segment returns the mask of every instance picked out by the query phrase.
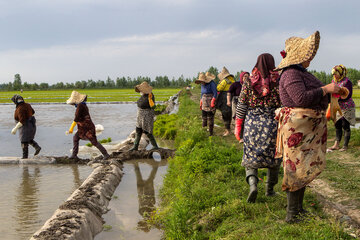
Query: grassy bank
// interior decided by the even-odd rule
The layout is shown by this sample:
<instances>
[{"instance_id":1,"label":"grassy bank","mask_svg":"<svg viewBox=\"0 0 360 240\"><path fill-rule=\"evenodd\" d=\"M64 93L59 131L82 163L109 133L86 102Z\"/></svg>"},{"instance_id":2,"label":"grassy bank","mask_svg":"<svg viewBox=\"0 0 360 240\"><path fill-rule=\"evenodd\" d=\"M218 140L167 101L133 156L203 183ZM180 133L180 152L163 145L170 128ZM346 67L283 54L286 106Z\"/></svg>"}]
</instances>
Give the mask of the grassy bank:
<instances>
[{"instance_id":1,"label":"grassy bank","mask_svg":"<svg viewBox=\"0 0 360 240\"><path fill-rule=\"evenodd\" d=\"M11 97L15 94L19 94L24 97L26 102L32 103L43 102L65 102L70 97L72 90L50 90L42 91L25 91L21 94L20 91L16 91L0 92L0 103L11 103ZM134 89L81 89L76 90L83 94L88 94L88 102L103 102L126 101L136 101L139 97L139 93L135 92ZM170 96L172 96L177 93L181 89L154 89L153 92L157 101L164 101L168 100Z\"/></svg>"},{"instance_id":2,"label":"grassy bank","mask_svg":"<svg viewBox=\"0 0 360 240\"><path fill-rule=\"evenodd\" d=\"M237 144L234 136L220 137L220 129L217 130L217 136L208 137L208 132L201 127L201 117L197 101L190 100L189 94L185 93L180 98L180 105L177 122L177 134L175 140L177 149L176 156L169 161L169 167L161 191L161 207L153 220L163 228L166 239L353 239L345 233L339 223L323 214L319 204L315 197L307 191L305 196L304 205L313 214L302 223L291 225L284 222L286 211L286 195L280 190L281 184L277 184L275 190L281 194L271 198L264 195L265 191L266 170L259 170L260 181L258 185L259 192L256 204L248 204L246 200L248 192L248 186L245 180L245 169L241 166L242 146ZM279 182L282 181L280 172Z\"/></svg>"}]
</instances>

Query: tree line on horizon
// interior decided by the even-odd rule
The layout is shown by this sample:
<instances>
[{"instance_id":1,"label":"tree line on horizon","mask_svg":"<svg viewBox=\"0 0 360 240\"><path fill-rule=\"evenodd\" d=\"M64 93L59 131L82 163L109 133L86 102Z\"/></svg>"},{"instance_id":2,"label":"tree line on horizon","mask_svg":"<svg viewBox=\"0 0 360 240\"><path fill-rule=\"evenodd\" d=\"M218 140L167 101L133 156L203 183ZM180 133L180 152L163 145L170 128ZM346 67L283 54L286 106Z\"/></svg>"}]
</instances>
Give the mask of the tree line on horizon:
<instances>
[{"instance_id":1,"label":"tree line on horizon","mask_svg":"<svg viewBox=\"0 0 360 240\"><path fill-rule=\"evenodd\" d=\"M91 79L87 80L77 81L74 83L69 83L59 82L51 85L47 83L32 83L22 82L20 74L15 74L13 83L11 82L0 84L0 90L5 91L30 90L75 89L129 89L145 81L155 88L181 88L189 85L195 80L197 76L192 78L185 78L182 74L178 79L172 78L171 80L166 76L158 76L153 80L149 77L145 77L139 76L135 78L125 77L118 77L114 80L109 77L105 80L99 80L95 81ZM331 83L333 74L323 71L309 70L312 74L325 84ZM347 77L352 81L354 86L357 86L358 82L360 79L360 70L352 68L347 68ZM215 82L219 84L219 80L217 77L219 70L215 67L211 66L207 71L208 71L216 76ZM237 81L242 71L235 73L234 76Z\"/></svg>"},{"instance_id":2,"label":"tree line on horizon","mask_svg":"<svg viewBox=\"0 0 360 240\"><path fill-rule=\"evenodd\" d=\"M145 77L139 76L135 78L125 77L118 77L114 80L109 77L105 80L99 80L95 81L91 79L87 80L77 81L74 83L69 83L59 82L51 85L47 83L32 83L22 82L20 74L15 74L13 83L11 82L0 84L0 90L7 91L30 90L50 90L57 89L55 90L66 89L125 89L134 88L134 86L140 84L145 81L149 83L152 87L157 88L179 88L187 86L194 80L183 76L183 75L176 79L174 78L170 79L166 76L158 76L153 80L149 77Z\"/></svg>"}]
</instances>

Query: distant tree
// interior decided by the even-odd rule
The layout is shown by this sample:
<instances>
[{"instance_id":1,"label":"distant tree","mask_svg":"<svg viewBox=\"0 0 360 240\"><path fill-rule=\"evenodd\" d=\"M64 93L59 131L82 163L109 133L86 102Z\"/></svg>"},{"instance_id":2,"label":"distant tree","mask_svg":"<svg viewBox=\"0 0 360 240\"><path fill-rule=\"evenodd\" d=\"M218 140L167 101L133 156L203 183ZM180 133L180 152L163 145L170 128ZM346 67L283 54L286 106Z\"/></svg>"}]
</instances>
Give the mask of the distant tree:
<instances>
[{"instance_id":1,"label":"distant tree","mask_svg":"<svg viewBox=\"0 0 360 240\"><path fill-rule=\"evenodd\" d=\"M114 88L115 87L115 83L114 80L112 80L108 75L108 77L105 84L106 88Z\"/></svg>"},{"instance_id":2,"label":"distant tree","mask_svg":"<svg viewBox=\"0 0 360 240\"><path fill-rule=\"evenodd\" d=\"M13 90L20 90L22 87L22 83L20 74L15 74L14 79L13 86Z\"/></svg>"}]
</instances>

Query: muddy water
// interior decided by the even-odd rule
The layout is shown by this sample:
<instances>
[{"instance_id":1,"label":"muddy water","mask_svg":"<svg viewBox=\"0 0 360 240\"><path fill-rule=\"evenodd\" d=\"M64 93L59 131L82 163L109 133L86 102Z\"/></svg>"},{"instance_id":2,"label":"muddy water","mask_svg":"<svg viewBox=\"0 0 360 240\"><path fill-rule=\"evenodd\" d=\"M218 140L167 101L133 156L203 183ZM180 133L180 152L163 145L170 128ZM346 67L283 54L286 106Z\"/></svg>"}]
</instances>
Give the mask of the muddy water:
<instances>
[{"instance_id":1,"label":"muddy water","mask_svg":"<svg viewBox=\"0 0 360 240\"><path fill-rule=\"evenodd\" d=\"M32 105L35 111L35 115L37 122L37 131L35 139L42 148L41 154L56 156L70 155L70 149L72 149L72 135L65 136L65 133L69 128L74 118L75 111L75 107L68 105L54 104L52 105ZM102 124L104 128L103 134L97 137L101 139L110 137L114 140L124 140L131 131L135 129L136 114L137 108L135 104L88 104L90 114L94 124ZM18 135L15 136L11 134L11 130L15 125L13 117L15 105L0 105L0 147L0 156L21 156L22 152ZM30 156L34 151L30 146L29 151ZM80 141L81 145L86 144L86 141Z\"/></svg>"},{"instance_id":2,"label":"muddy water","mask_svg":"<svg viewBox=\"0 0 360 240\"><path fill-rule=\"evenodd\" d=\"M64 202L70 195L86 178L92 172L91 168L86 166L68 165L17 166L0 165L0 191L3 195L0 199L0 239L27 239L42 226L60 204ZM124 167L124 175L109 206L110 210L104 217L107 226L111 226L110 230L99 234L95 239L143 239L156 240L161 239L161 232L157 229L150 229L145 223L148 212L152 211L157 203L157 193L167 168L165 161L155 160L143 161L139 160L126 163ZM75 108L68 105L32 105L36 112L35 116L37 120L37 133L35 139L42 147L41 155L51 155L58 156L69 155L72 147L72 137L64 134L72 122L74 117ZM137 109L135 104L88 104L93 123L103 125L105 129L98 139L111 137L115 141L123 141L135 127ZM21 149L18 137L9 133L15 125L13 119L14 105L0 105L0 142L0 156L21 156ZM172 147L170 143L158 141L159 145L163 147ZM86 141L80 141L81 145L86 144ZM34 150L30 148L30 155Z\"/></svg>"},{"instance_id":3,"label":"muddy water","mask_svg":"<svg viewBox=\"0 0 360 240\"><path fill-rule=\"evenodd\" d=\"M104 217L108 230L102 232L95 237L96 240L120 239L133 240L143 239L152 240L161 240L161 231L155 228L148 226L146 222L151 212L154 211L157 204L157 199L158 191L162 183L162 178L165 173L167 168L167 161L145 160L138 160L127 162L124 167L125 173L120 184L116 190L113 198L110 202L109 207L111 209Z\"/></svg>"},{"instance_id":4,"label":"muddy water","mask_svg":"<svg viewBox=\"0 0 360 240\"><path fill-rule=\"evenodd\" d=\"M39 229L49 217L51 217L56 208L68 198L74 190L78 188L92 171L90 167L86 166L70 165L41 165L43 166L31 165L27 166L21 165L0 165L0 190L1 194L0 201L0 239L15 240L29 239L35 231Z\"/></svg>"}]
</instances>

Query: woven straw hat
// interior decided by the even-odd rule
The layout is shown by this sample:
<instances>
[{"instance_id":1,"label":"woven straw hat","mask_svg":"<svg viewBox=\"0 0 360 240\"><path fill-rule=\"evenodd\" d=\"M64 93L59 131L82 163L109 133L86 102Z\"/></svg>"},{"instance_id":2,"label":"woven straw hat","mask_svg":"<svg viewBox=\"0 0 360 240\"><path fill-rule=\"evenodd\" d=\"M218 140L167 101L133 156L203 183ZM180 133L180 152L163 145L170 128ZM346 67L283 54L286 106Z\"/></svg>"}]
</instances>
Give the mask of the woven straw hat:
<instances>
[{"instance_id":1,"label":"woven straw hat","mask_svg":"<svg viewBox=\"0 0 360 240\"><path fill-rule=\"evenodd\" d=\"M65 102L68 104L79 104L85 100L87 96L86 94L80 94L79 92L75 91L74 90L71 94L70 98Z\"/></svg>"},{"instance_id":2,"label":"woven straw hat","mask_svg":"<svg viewBox=\"0 0 360 240\"><path fill-rule=\"evenodd\" d=\"M137 92L141 92L145 94L150 94L152 91L152 87L145 81L143 82L139 85L136 85L135 87L135 91Z\"/></svg>"},{"instance_id":3,"label":"woven straw hat","mask_svg":"<svg viewBox=\"0 0 360 240\"><path fill-rule=\"evenodd\" d=\"M218 75L218 77L220 81L221 81L228 76L230 76L234 77L233 75L229 73L228 69L225 67L224 66L222 70Z\"/></svg>"},{"instance_id":4,"label":"woven straw hat","mask_svg":"<svg viewBox=\"0 0 360 240\"><path fill-rule=\"evenodd\" d=\"M285 42L285 56L282 60L279 65L275 70L280 70L291 65L300 64L307 61L312 60L316 54L319 46L320 40L320 35L319 31L317 31L305 39L298 37L292 37L288 38Z\"/></svg>"},{"instance_id":5,"label":"woven straw hat","mask_svg":"<svg viewBox=\"0 0 360 240\"><path fill-rule=\"evenodd\" d=\"M196 85L197 84L201 84L202 82L209 83L210 81L215 79L215 75L211 74L210 72L206 72L206 73L205 75L202 71L201 73L199 73L198 79L195 80Z\"/></svg>"}]
</instances>

